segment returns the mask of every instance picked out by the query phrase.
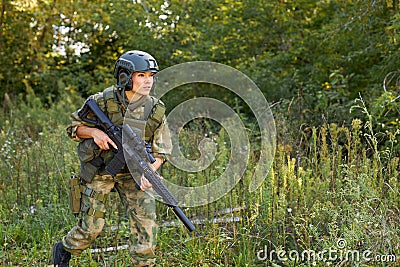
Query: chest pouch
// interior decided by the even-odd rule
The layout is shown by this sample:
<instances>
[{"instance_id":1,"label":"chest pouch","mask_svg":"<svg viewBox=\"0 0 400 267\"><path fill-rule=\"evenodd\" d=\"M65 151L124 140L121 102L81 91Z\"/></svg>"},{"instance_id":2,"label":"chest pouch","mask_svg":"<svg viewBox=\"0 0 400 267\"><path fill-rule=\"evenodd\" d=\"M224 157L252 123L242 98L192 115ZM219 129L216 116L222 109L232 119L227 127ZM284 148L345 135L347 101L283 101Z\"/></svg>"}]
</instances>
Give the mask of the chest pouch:
<instances>
[{"instance_id":1,"label":"chest pouch","mask_svg":"<svg viewBox=\"0 0 400 267\"><path fill-rule=\"evenodd\" d=\"M77 149L78 156L80 161L83 162L89 162L95 158L96 157L100 155L100 150L99 148L92 138L88 139L86 139L78 144Z\"/></svg>"},{"instance_id":2,"label":"chest pouch","mask_svg":"<svg viewBox=\"0 0 400 267\"><path fill-rule=\"evenodd\" d=\"M130 126L130 127L141 140L146 140L143 137L145 133L146 125L146 121L141 120L132 118L125 118L124 123Z\"/></svg>"},{"instance_id":3,"label":"chest pouch","mask_svg":"<svg viewBox=\"0 0 400 267\"><path fill-rule=\"evenodd\" d=\"M96 174L98 174L99 170L105 166L105 162L106 156L112 151L102 151L97 145L92 138L90 139L86 139L80 143L78 145L77 149L78 157L80 161L80 172L78 176L86 182L90 183L93 179Z\"/></svg>"},{"instance_id":4,"label":"chest pouch","mask_svg":"<svg viewBox=\"0 0 400 267\"><path fill-rule=\"evenodd\" d=\"M125 118L124 122L125 124L130 126L130 127L137 136L142 140L146 141L143 135L145 134L146 121L132 118ZM128 162L128 166L130 171L133 176L139 176L140 178L141 173L140 169L135 165L133 164L129 164Z\"/></svg>"}]
</instances>

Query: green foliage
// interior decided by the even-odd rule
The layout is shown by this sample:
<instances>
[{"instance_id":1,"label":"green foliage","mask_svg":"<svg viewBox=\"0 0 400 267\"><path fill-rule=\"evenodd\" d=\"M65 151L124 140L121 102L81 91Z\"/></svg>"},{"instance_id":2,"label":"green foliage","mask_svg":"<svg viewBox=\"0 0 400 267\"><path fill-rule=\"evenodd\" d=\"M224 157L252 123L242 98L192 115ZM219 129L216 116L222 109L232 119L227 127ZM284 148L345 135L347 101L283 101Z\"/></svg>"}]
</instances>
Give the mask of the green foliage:
<instances>
[{"instance_id":1,"label":"green foliage","mask_svg":"<svg viewBox=\"0 0 400 267\"><path fill-rule=\"evenodd\" d=\"M257 130L250 109L240 100L227 91L216 86L190 85L175 90L163 99L170 110L182 101L197 96L207 96L221 100L234 108L249 129L249 138L255 144L245 175L233 191L214 203L184 211L201 222L192 236L183 229L162 225L175 219L164 205L157 206L161 228L157 253L160 266L310 266L313 262L280 261L276 258L260 262L256 254L264 248L302 251L308 249L319 251L336 247L340 238L346 240L348 248L373 251L374 255L400 254L399 209L399 102L398 70L400 17L398 0L336 1L193 0L107 1L18 1L3 1L0 10L0 83L2 110L0 116L1 172L0 189L0 265L19 265L42 266L50 261L51 246L76 223L68 210L67 179L78 167L74 144L64 135L69 112L77 109L87 95L100 91L114 83L113 64L120 54L131 49L145 50L154 55L162 68L193 60L216 61L239 69L255 81L273 107L278 131L278 148L273 166L266 182L252 195L247 189L259 151ZM179 184L203 185L218 177L228 161L230 145L226 133L208 120L196 120L189 123L181 137L184 152L191 160L199 157L199 151L196 145L206 134L218 144L218 154L211 168L198 173L185 173L166 163L162 176ZM110 200L110 211L104 235L93 245L100 248L125 244L129 234L128 225L116 196ZM109 252L84 252L80 257L73 257L72 266L127 266L130 253L126 250ZM336 260L331 265L364 265ZM223 213L227 208L238 208L233 212ZM236 222L226 222L232 218L241 218ZM382 262L375 262L376 266L388 266ZM212 223L216 217L224 222ZM314 265L326 266L325 261Z\"/></svg>"},{"instance_id":2,"label":"green foliage","mask_svg":"<svg viewBox=\"0 0 400 267\"><path fill-rule=\"evenodd\" d=\"M397 69L399 19L396 1L269 1L251 0L239 1L221 0L209 1L189 0L184 2L175 0L167 1L152 0L148 1L95 1L33 2L29 4L24 1L4 2L0 22L1 31L0 42L2 63L0 69L0 87L13 99L29 85L43 102L60 98L65 90L78 92L84 96L97 92L113 84L113 64L121 53L130 49L141 49L149 52L157 58L161 68L188 61L207 60L227 64L242 71L255 81L271 102L295 99L302 110L298 113L302 122L318 125L322 122L320 113L331 120L352 122L344 110L350 108L352 102L361 92L368 103L381 93L380 84L387 73ZM222 98L224 93L216 90L215 94Z\"/></svg>"},{"instance_id":3,"label":"green foliage","mask_svg":"<svg viewBox=\"0 0 400 267\"><path fill-rule=\"evenodd\" d=\"M308 266L313 263L290 261L281 262L276 256L270 259L260 260L256 257L261 250L316 251L336 249L338 240L345 239L348 249L361 251L369 250L375 255L399 255L398 201L400 188L398 167L399 157L394 155L392 148L381 150L377 145L379 136L370 125L374 120L360 99L355 109L365 112L370 121L353 120L350 127L342 126L332 123L310 128L305 134L300 148L288 135L280 135L274 164L266 182L255 192L249 193L247 189L257 157L257 147L251 157L245 175L232 191L216 202L200 207L184 210L199 223L193 236L182 227L172 227L177 220L164 205L158 205L158 218L161 225L157 252L159 266L260 266L278 264L286 266ZM75 224L76 220L68 210L68 177L79 165L75 153L75 144L67 138L64 130L66 122L60 122L60 117L67 117L66 111L73 111L82 99L71 101L74 95L64 96L65 101L52 104L50 109L44 109L38 98L30 94L27 102L9 103L15 107L8 115L14 118L11 125L10 117L4 117L5 123L1 126L2 156L0 191L1 206L0 211L1 265L44 265L50 262L51 246ZM163 167L162 174L166 179L180 183L205 184L218 177L226 164L230 148L228 135L208 120L196 120L188 124L180 137L184 152L189 158L196 159L198 155L197 144L206 135L217 143L219 152L213 165L205 171L197 173L181 172L168 164ZM111 195L104 233L96 241L92 248L99 251L88 250L72 259L71 266L126 266L129 261L128 249L113 250L105 253L104 248L126 245L129 234L129 223L116 195ZM293 122L278 118L278 128L282 134ZM31 138L22 130L28 122L34 126ZM251 130L251 120L242 115L244 123ZM256 143L257 133L249 132L251 141ZM28 121L23 119L28 109L31 114ZM330 264L340 264L339 260L332 260ZM45 120L40 116L44 111L47 116ZM315 261L318 266L327 262Z\"/></svg>"}]
</instances>

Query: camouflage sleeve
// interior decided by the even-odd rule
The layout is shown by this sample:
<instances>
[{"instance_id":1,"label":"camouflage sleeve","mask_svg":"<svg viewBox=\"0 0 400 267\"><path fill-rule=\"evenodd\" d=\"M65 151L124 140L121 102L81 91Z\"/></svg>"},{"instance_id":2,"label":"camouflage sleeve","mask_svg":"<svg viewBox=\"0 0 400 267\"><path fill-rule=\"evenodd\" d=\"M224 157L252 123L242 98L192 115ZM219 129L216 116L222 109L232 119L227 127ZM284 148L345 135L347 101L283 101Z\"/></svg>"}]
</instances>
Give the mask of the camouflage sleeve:
<instances>
[{"instance_id":1,"label":"camouflage sleeve","mask_svg":"<svg viewBox=\"0 0 400 267\"><path fill-rule=\"evenodd\" d=\"M155 156L163 157L166 155L170 155L172 151L172 143L170 133L166 120L165 115L161 124L157 129L154 134L153 142L152 145L152 149Z\"/></svg>"}]
</instances>

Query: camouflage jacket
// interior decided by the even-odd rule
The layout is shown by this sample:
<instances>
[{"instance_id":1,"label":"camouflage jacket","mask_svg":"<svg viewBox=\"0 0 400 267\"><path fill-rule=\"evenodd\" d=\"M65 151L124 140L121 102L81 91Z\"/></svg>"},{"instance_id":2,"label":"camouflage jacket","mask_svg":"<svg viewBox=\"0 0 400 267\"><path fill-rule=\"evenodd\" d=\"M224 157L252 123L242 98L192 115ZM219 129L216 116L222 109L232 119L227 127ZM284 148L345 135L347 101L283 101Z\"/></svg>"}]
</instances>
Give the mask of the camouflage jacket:
<instances>
[{"instance_id":1,"label":"camouflage jacket","mask_svg":"<svg viewBox=\"0 0 400 267\"><path fill-rule=\"evenodd\" d=\"M121 125L127 122L132 128L136 129L137 133L142 139L151 144L152 150L154 156L163 157L167 154L170 154L172 149L170 134L164 113L165 109L164 104L159 100L151 96L144 96L137 101L133 102L129 102L121 97L113 86L101 92L91 96L97 103L115 125ZM112 158L113 154L110 150L106 151L100 151L93 153L93 139L83 139L77 136L76 131L79 126L84 125L91 127L93 126L79 118L78 114L79 109L70 115L70 124L67 128L67 134L71 139L80 143L78 146L78 156L81 162L87 162L99 155L104 159L105 163L109 162Z\"/></svg>"}]
</instances>

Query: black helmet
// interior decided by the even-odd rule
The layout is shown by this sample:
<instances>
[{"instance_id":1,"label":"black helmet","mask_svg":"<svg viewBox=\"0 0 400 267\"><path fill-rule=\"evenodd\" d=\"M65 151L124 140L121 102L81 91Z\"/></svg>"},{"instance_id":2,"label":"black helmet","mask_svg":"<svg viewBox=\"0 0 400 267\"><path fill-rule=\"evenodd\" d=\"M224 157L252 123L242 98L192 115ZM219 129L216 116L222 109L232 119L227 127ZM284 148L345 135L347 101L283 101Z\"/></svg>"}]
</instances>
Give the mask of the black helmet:
<instances>
[{"instance_id":1,"label":"black helmet","mask_svg":"<svg viewBox=\"0 0 400 267\"><path fill-rule=\"evenodd\" d=\"M114 69L114 76L117 81L117 87L124 89L127 91L132 90L132 74L135 72L151 72L155 73L158 72L158 65L155 59L149 54L145 52L137 50L132 50L134 51L129 51L120 56L120 58L116 61Z\"/></svg>"}]
</instances>

